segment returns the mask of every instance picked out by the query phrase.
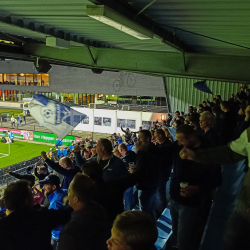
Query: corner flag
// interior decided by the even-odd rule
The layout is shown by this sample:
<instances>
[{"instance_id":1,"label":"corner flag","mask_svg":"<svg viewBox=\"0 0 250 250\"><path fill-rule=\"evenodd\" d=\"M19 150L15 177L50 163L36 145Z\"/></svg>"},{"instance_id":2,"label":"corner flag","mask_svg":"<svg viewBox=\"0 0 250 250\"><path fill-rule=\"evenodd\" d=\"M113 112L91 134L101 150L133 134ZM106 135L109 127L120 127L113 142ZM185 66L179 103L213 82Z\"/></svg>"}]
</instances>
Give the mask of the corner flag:
<instances>
[{"instance_id":1,"label":"corner flag","mask_svg":"<svg viewBox=\"0 0 250 250\"><path fill-rule=\"evenodd\" d=\"M41 94L35 94L32 100L29 104L30 113L38 122L51 131L60 139L62 139L72 131L72 130L87 116L70 108Z\"/></svg>"}]
</instances>

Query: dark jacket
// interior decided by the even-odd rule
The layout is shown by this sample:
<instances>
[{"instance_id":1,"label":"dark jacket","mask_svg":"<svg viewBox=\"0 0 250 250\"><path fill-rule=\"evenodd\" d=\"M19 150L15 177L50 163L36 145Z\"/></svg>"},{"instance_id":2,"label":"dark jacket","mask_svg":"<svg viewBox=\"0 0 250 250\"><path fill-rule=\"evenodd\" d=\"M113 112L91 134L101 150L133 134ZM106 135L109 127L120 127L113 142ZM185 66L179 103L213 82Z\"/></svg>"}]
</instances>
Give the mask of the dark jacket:
<instances>
[{"instance_id":1,"label":"dark jacket","mask_svg":"<svg viewBox=\"0 0 250 250\"><path fill-rule=\"evenodd\" d=\"M18 179L23 179L29 181L29 186L32 187L34 186L35 182L35 175L34 177L31 173L27 173L24 175L19 174L11 172L7 172L12 176L13 176Z\"/></svg>"},{"instance_id":2,"label":"dark jacket","mask_svg":"<svg viewBox=\"0 0 250 250\"><path fill-rule=\"evenodd\" d=\"M78 211L74 211L71 216L71 220L64 226L60 234L58 249L59 250L105 250L107 249L106 242L108 233L107 219L106 214L103 208L99 204L92 202L89 206L84 209Z\"/></svg>"},{"instance_id":3,"label":"dark jacket","mask_svg":"<svg viewBox=\"0 0 250 250\"><path fill-rule=\"evenodd\" d=\"M124 210L124 206L123 195L126 190L145 178L147 168L145 168L145 165L142 165L138 166L133 174L129 174L123 177L111 180L105 182L103 179L95 182L97 190L97 194L95 200L97 202L103 206L107 212L110 227L112 227L112 224L118 214L121 214Z\"/></svg>"},{"instance_id":4,"label":"dark jacket","mask_svg":"<svg viewBox=\"0 0 250 250\"><path fill-rule=\"evenodd\" d=\"M13 212L6 217L0 220L0 241L1 249L6 250L52 250L51 243L51 232L57 225L61 225L65 224L69 221L70 217L70 211L57 211L53 209L49 210L45 208L37 210L25 208Z\"/></svg>"},{"instance_id":5,"label":"dark jacket","mask_svg":"<svg viewBox=\"0 0 250 250\"><path fill-rule=\"evenodd\" d=\"M152 143L151 143L147 151L143 151L139 150L137 153L137 167L141 168L143 166L145 173L145 177L138 182L137 188L140 190L145 190L155 188L157 188L159 184L160 178L160 173L161 167L160 158L157 156L156 151L156 146Z\"/></svg>"},{"instance_id":6,"label":"dark jacket","mask_svg":"<svg viewBox=\"0 0 250 250\"><path fill-rule=\"evenodd\" d=\"M221 118L222 120L221 115L219 112L219 114L216 114L215 118L214 116L213 127L213 128L218 135L220 135L221 129Z\"/></svg>"},{"instance_id":7,"label":"dark jacket","mask_svg":"<svg viewBox=\"0 0 250 250\"><path fill-rule=\"evenodd\" d=\"M128 150L126 154L123 156L122 160L125 164L127 168L129 167L129 163L133 162L135 165L137 161L137 154L134 152L130 150Z\"/></svg>"},{"instance_id":8,"label":"dark jacket","mask_svg":"<svg viewBox=\"0 0 250 250\"><path fill-rule=\"evenodd\" d=\"M233 110L231 110L227 112L223 112L223 113L221 116L221 129L220 138L221 144L226 144L231 141L233 136L235 127L236 127L237 121L235 114Z\"/></svg>"},{"instance_id":9,"label":"dark jacket","mask_svg":"<svg viewBox=\"0 0 250 250\"><path fill-rule=\"evenodd\" d=\"M112 180L123 176L128 175L128 171L124 162L120 159L112 154L106 166L103 167L103 177L104 181ZM78 167L80 167L87 161L83 159L82 159L80 155L80 152L76 152L75 155L75 159ZM100 162L99 160L98 162Z\"/></svg>"},{"instance_id":10,"label":"dark jacket","mask_svg":"<svg viewBox=\"0 0 250 250\"><path fill-rule=\"evenodd\" d=\"M157 147L156 151L156 155L158 155L160 164L160 179L162 182L166 182L169 180L172 168L172 162L169 161L169 158L165 151L168 146L172 144L171 143L167 137L165 141L165 142L161 143L163 144L158 144Z\"/></svg>"},{"instance_id":11,"label":"dark jacket","mask_svg":"<svg viewBox=\"0 0 250 250\"><path fill-rule=\"evenodd\" d=\"M133 144L132 137L131 133L128 132L122 128L121 129L125 134L125 142L132 145Z\"/></svg>"},{"instance_id":12,"label":"dark jacket","mask_svg":"<svg viewBox=\"0 0 250 250\"><path fill-rule=\"evenodd\" d=\"M221 168L219 165L215 166L211 166L187 160L184 160L180 158L179 154L183 146L179 146L177 141L168 148L166 152L169 156L169 159L173 159L173 170L171 178L170 189L170 197L174 200L178 202L183 205L190 206L199 206L201 203L201 198L211 196L211 191L221 184ZM180 182L187 182L191 186L197 186L200 188L200 192L192 196L188 197L182 197L180 194ZM196 151L196 150L208 148L211 145L201 137L201 145L197 148L192 150Z\"/></svg>"},{"instance_id":13,"label":"dark jacket","mask_svg":"<svg viewBox=\"0 0 250 250\"><path fill-rule=\"evenodd\" d=\"M202 133L203 138L207 138L206 139L211 145L215 146L219 145L219 137L213 128L211 128L205 133L203 130Z\"/></svg>"},{"instance_id":14,"label":"dark jacket","mask_svg":"<svg viewBox=\"0 0 250 250\"><path fill-rule=\"evenodd\" d=\"M47 163L49 167L50 167L54 170L60 174L64 176L62 183L62 188L64 189L68 189L70 184L74 177L80 170L79 168L73 167L70 169L66 169L62 167L58 164L52 161L47 158L45 162L46 163Z\"/></svg>"}]
</instances>

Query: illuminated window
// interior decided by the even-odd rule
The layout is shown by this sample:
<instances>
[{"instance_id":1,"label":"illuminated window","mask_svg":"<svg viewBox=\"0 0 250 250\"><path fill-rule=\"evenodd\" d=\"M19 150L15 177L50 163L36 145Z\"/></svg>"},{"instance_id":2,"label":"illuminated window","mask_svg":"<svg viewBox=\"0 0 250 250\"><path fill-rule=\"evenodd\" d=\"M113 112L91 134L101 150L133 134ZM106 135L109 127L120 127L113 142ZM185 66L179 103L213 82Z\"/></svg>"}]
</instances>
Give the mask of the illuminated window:
<instances>
[{"instance_id":1,"label":"illuminated window","mask_svg":"<svg viewBox=\"0 0 250 250\"><path fill-rule=\"evenodd\" d=\"M17 85L17 74L4 74L4 78L3 83L5 85Z\"/></svg>"},{"instance_id":2,"label":"illuminated window","mask_svg":"<svg viewBox=\"0 0 250 250\"><path fill-rule=\"evenodd\" d=\"M41 86L49 86L49 75L47 74L42 74Z\"/></svg>"}]
</instances>

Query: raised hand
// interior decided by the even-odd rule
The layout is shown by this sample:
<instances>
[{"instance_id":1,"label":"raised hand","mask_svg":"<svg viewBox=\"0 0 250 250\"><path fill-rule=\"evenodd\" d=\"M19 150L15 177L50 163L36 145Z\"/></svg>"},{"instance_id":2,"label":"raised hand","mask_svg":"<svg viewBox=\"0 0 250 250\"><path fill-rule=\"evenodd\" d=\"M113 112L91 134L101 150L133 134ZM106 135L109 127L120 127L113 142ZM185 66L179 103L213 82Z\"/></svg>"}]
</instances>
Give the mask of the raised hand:
<instances>
[{"instance_id":1,"label":"raised hand","mask_svg":"<svg viewBox=\"0 0 250 250\"><path fill-rule=\"evenodd\" d=\"M78 145L76 145L73 149L72 151L73 153L81 151L80 150L80 146Z\"/></svg>"},{"instance_id":2,"label":"raised hand","mask_svg":"<svg viewBox=\"0 0 250 250\"><path fill-rule=\"evenodd\" d=\"M47 155L45 151L42 151L41 154L41 159L43 162L47 159Z\"/></svg>"},{"instance_id":3,"label":"raised hand","mask_svg":"<svg viewBox=\"0 0 250 250\"><path fill-rule=\"evenodd\" d=\"M183 159L193 160L195 156L195 153L191 150L187 148L183 148L180 152L179 154L182 160Z\"/></svg>"}]
</instances>

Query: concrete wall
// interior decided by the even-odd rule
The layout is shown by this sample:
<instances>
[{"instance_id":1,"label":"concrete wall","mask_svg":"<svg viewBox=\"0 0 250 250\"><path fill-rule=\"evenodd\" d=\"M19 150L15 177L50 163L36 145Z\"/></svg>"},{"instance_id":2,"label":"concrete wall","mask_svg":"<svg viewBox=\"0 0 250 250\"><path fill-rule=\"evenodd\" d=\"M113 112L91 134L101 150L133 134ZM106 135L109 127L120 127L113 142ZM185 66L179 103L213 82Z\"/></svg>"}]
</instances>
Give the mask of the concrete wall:
<instances>
[{"instance_id":1,"label":"concrete wall","mask_svg":"<svg viewBox=\"0 0 250 250\"><path fill-rule=\"evenodd\" d=\"M117 72L105 71L101 74L95 74L89 69L88 69L54 65L49 72L49 87L25 86L20 86L0 85L0 90L9 90L32 91L72 93L101 94L128 95L149 96L165 97L163 78L126 72ZM33 74L35 70L33 63L13 60L9 60L5 61L0 61L0 73L29 73Z\"/></svg>"}]
</instances>

